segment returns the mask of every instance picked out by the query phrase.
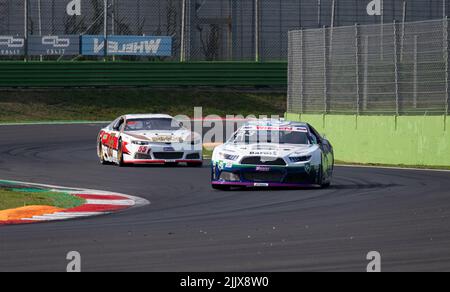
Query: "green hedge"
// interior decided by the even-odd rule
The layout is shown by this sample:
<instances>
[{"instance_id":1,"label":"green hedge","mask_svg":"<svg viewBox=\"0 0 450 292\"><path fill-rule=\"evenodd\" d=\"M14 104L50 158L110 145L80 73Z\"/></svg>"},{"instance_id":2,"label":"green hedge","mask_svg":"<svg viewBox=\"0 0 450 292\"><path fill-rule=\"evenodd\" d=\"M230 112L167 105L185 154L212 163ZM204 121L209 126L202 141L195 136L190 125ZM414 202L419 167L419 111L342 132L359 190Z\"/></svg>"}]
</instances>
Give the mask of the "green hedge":
<instances>
[{"instance_id":1,"label":"green hedge","mask_svg":"<svg viewBox=\"0 0 450 292\"><path fill-rule=\"evenodd\" d=\"M0 87L87 87L94 86L98 87L107 86L287 86L287 62L261 63L221 62L215 63L164 63L142 62L0 62Z\"/></svg>"}]
</instances>

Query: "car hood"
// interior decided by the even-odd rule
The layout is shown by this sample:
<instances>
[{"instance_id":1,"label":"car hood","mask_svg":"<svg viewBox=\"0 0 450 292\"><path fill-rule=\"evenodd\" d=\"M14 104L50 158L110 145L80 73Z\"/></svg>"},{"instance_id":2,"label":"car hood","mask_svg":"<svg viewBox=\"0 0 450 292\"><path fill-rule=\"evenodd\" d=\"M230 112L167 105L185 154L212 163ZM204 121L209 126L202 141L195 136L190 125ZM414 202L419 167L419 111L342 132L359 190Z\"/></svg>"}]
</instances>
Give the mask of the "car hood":
<instances>
[{"instance_id":1,"label":"car hood","mask_svg":"<svg viewBox=\"0 0 450 292\"><path fill-rule=\"evenodd\" d=\"M157 142L165 142L163 143L172 142L182 142L191 138L193 134L187 130L179 130L175 131L139 131L129 132L123 133L133 138L144 141Z\"/></svg>"},{"instance_id":2,"label":"car hood","mask_svg":"<svg viewBox=\"0 0 450 292\"><path fill-rule=\"evenodd\" d=\"M282 144L248 144L250 145L234 144L229 143L221 146L219 150L229 153L235 153L241 156L260 156L279 157L283 157L288 156L294 154L302 155L306 155L317 150L318 146L316 145L304 145Z\"/></svg>"}]
</instances>

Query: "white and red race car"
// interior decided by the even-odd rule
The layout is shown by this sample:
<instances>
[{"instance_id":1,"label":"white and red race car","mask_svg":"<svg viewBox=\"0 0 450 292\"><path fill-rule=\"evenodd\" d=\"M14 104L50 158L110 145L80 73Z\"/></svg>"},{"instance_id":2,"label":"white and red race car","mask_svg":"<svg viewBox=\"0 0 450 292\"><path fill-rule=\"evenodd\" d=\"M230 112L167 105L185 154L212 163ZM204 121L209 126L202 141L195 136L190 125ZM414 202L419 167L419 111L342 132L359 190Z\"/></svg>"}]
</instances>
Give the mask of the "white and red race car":
<instances>
[{"instance_id":1,"label":"white and red race car","mask_svg":"<svg viewBox=\"0 0 450 292\"><path fill-rule=\"evenodd\" d=\"M189 166L195 167L199 167L203 165L202 140L200 135L189 130L174 118L168 115L162 115L149 114L145 115L126 115L118 118L105 128L101 130L98 136L97 151L101 164L114 163L120 166L131 164L161 164L176 165L180 163L185 163Z\"/></svg>"}]
</instances>

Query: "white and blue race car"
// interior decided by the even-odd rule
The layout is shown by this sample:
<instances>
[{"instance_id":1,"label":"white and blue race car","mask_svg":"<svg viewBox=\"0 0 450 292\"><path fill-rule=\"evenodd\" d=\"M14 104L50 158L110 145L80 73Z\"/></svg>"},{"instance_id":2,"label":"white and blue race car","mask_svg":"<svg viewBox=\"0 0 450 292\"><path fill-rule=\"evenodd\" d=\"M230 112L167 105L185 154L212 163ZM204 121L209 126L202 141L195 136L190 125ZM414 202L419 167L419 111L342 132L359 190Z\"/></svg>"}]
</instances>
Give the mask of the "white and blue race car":
<instances>
[{"instance_id":1,"label":"white and blue race car","mask_svg":"<svg viewBox=\"0 0 450 292\"><path fill-rule=\"evenodd\" d=\"M249 122L242 127L224 144L215 149L212 158L212 185L213 189L227 190L233 187L288 187L292 188L318 186L325 188L331 185L334 166L334 157L333 148L329 141L325 139L309 124L276 120L258 120Z\"/></svg>"},{"instance_id":2,"label":"white and blue race car","mask_svg":"<svg viewBox=\"0 0 450 292\"><path fill-rule=\"evenodd\" d=\"M143 115L128 115L122 116L100 131L97 142L97 151L101 164L112 163L122 166L130 164L157 164L176 165L180 163L186 163L188 166L201 167L203 163L203 159L201 137L198 133L193 132L183 126L183 124L172 117L168 115L154 114L147 114Z\"/></svg>"}]
</instances>

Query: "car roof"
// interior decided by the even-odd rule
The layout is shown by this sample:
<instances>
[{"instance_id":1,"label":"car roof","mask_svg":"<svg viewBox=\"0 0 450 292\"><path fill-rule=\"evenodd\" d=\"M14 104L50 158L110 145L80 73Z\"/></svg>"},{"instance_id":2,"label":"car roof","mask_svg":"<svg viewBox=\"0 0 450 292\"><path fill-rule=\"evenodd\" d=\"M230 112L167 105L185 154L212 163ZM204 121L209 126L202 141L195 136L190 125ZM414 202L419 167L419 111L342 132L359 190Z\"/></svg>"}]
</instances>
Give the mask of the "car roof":
<instances>
[{"instance_id":1,"label":"car roof","mask_svg":"<svg viewBox=\"0 0 450 292\"><path fill-rule=\"evenodd\" d=\"M243 127L248 126L263 126L284 127L304 127L308 128L309 127L307 123L301 122L296 122L280 120L270 119L264 119L262 120L255 120L245 123Z\"/></svg>"},{"instance_id":2,"label":"car roof","mask_svg":"<svg viewBox=\"0 0 450 292\"><path fill-rule=\"evenodd\" d=\"M124 116L126 120L133 119L165 119L165 118L169 119L173 119L173 117L169 115L165 114L129 114Z\"/></svg>"}]
</instances>

